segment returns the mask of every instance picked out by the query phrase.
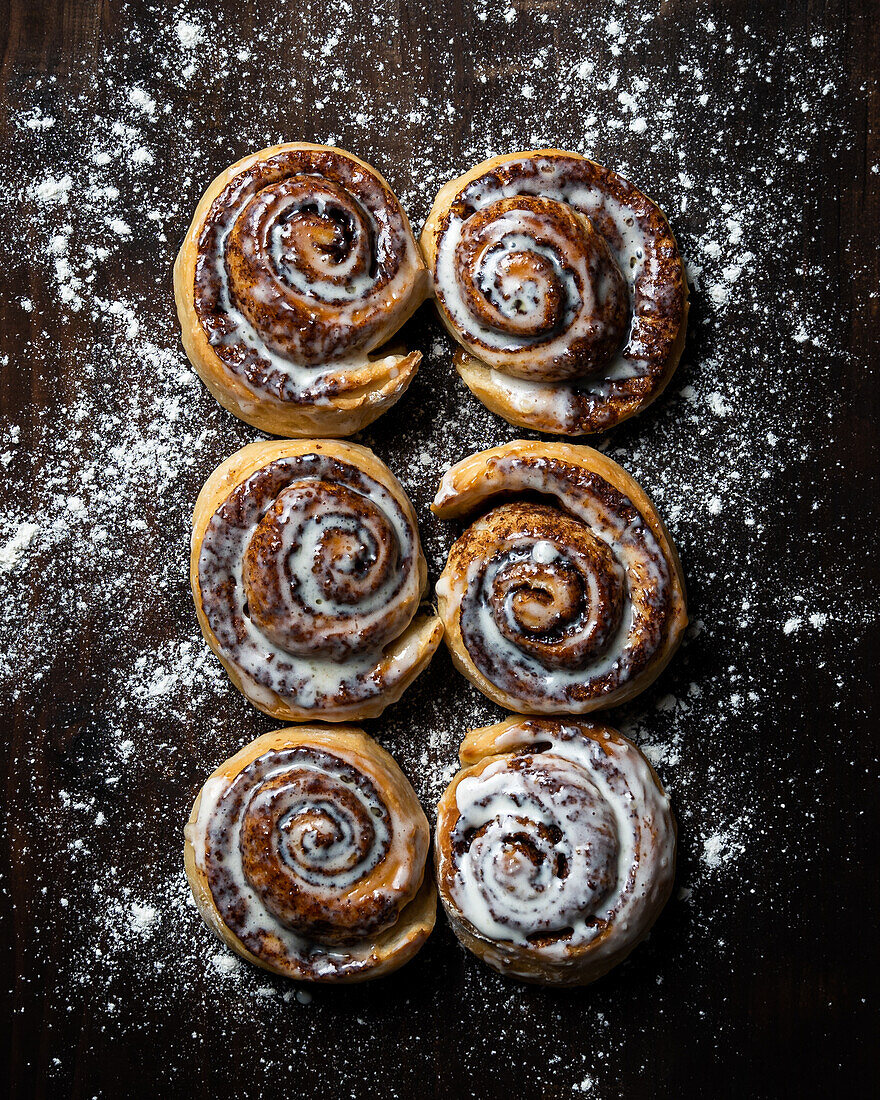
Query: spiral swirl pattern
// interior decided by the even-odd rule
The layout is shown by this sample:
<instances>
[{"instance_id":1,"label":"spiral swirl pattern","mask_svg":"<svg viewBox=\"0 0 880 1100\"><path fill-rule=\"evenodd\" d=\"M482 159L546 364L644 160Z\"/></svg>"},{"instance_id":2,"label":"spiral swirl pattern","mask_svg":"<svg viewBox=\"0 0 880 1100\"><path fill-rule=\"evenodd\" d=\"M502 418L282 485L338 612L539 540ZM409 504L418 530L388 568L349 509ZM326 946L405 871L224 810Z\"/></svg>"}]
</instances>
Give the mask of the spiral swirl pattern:
<instances>
[{"instance_id":1,"label":"spiral swirl pattern","mask_svg":"<svg viewBox=\"0 0 880 1100\"><path fill-rule=\"evenodd\" d=\"M483 626L483 608L487 607L501 638L547 669L583 668L601 656L614 640L621 624L625 596L624 571L607 545L593 535L592 530L558 510L540 505L510 504L495 510L484 519L482 530L492 532L492 557L473 569L462 607L462 632L470 651L481 653L480 637Z\"/></svg>"},{"instance_id":2,"label":"spiral swirl pattern","mask_svg":"<svg viewBox=\"0 0 880 1100\"><path fill-rule=\"evenodd\" d=\"M492 159L447 185L438 195L422 235L422 245L433 274L438 307L448 329L465 350L455 362L461 376L483 401L512 422L561 435L603 430L638 410L659 394L677 364L683 341L687 296L682 262L674 239L659 208L618 175L575 154L546 150Z\"/></svg>"},{"instance_id":3,"label":"spiral swirl pattern","mask_svg":"<svg viewBox=\"0 0 880 1100\"><path fill-rule=\"evenodd\" d=\"M643 493L638 507L629 494L631 480L614 464L584 447L513 443L465 460L444 477L434 507L440 515L457 514L496 494L540 494L553 498L558 506L521 499L495 508L478 518L454 544L436 589L454 661L485 693L505 707L537 713L581 713L623 701L654 679L677 645L686 620L677 565L658 520Z\"/></svg>"},{"instance_id":4,"label":"spiral swirl pattern","mask_svg":"<svg viewBox=\"0 0 880 1100\"><path fill-rule=\"evenodd\" d=\"M402 394L418 367L419 354L372 354L394 334L428 294L428 278L404 211L380 175L370 166L341 150L305 144L288 144L261 151L235 165L214 182L200 205L175 269L175 285L185 345L195 367L224 406L255 425L283 435L348 434L372 420Z\"/></svg>"},{"instance_id":5,"label":"spiral swirl pattern","mask_svg":"<svg viewBox=\"0 0 880 1100\"><path fill-rule=\"evenodd\" d=\"M615 884L619 846L613 814L587 776L572 762L542 756L521 760L512 776L500 765L480 782L465 780L459 790L459 806L467 805L453 842L457 847L461 897L477 894L485 900L491 921L481 921L501 936L515 934L532 942L569 938L574 925L586 914L595 914Z\"/></svg>"},{"instance_id":6,"label":"spiral swirl pattern","mask_svg":"<svg viewBox=\"0 0 880 1100\"><path fill-rule=\"evenodd\" d=\"M645 759L629 742L607 728L515 718L471 733L462 748L462 762L471 763L453 780L438 807L437 843L439 892L459 938L496 968L528 979L573 984L592 980L622 958L642 937L669 893L674 863L674 827L666 799Z\"/></svg>"},{"instance_id":7,"label":"spiral swirl pattern","mask_svg":"<svg viewBox=\"0 0 880 1100\"><path fill-rule=\"evenodd\" d=\"M321 712L367 704L402 684L423 652L394 661L385 652L407 633L416 614L425 581L425 568L412 509L394 478L370 453L350 445L315 442L313 449L305 445L280 446L296 452L261 465L234 488L210 516L198 551L197 598L220 656L237 667L252 684L270 691L301 712ZM355 463L368 463L371 474Z\"/></svg>"},{"instance_id":8,"label":"spiral swirl pattern","mask_svg":"<svg viewBox=\"0 0 880 1100\"><path fill-rule=\"evenodd\" d=\"M368 322L353 329L351 301L354 297L381 295L381 287L391 278L394 268L387 268L374 279L373 266L376 244L372 221L360 201L336 183L299 174L264 185L253 195L232 223L226 243L229 296L270 348L294 361L313 366L340 356L342 350L362 341L366 344L381 319L381 312L367 306ZM318 325L308 325L315 306L321 309Z\"/></svg>"},{"instance_id":9,"label":"spiral swirl pattern","mask_svg":"<svg viewBox=\"0 0 880 1100\"><path fill-rule=\"evenodd\" d=\"M208 888L214 911L225 929L260 962L295 977L336 977L369 965L377 944L395 939L402 916L422 886L429 839L427 823L412 790L393 760L359 730L315 727L267 735L241 760L228 761L204 787L188 835L195 863Z\"/></svg>"},{"instance_id":10,"label":"spiral swirl pattern","mask_svg":"<svg viewBox=\"0 0 880 1100\"><path fill-rule=\"evenodd\" d=\"M462 304L478 325L472 342L479 345L482 359L491 366L519 377L552 380L582 376L604 366L622 341L627 314L625 282L607 244L585 217L566 205L536 195L501 199L480 209L463 222L454 255L454 269Z\"/></svg>"}]
</instances>

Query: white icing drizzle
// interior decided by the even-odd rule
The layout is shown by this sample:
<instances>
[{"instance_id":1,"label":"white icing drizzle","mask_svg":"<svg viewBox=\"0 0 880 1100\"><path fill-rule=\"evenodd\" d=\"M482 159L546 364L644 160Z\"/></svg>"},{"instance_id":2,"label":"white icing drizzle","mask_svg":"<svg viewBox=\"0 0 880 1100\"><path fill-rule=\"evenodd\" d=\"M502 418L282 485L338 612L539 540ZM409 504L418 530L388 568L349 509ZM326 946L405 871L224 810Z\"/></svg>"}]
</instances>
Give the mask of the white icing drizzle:
<instances>
[{"instance_id":1,"label":"white icing drizzle","mask_svg":"<svg viewBox=\"0 0 880 1100\"><path fill-rule=\"evenodd\" d=\"M665 291L656 278L657 260L647 243L646 234L631 206L598 187L588 187L566 179L570 159L537 157L539 172L499 187L488 178L468 185L466 192L468 205L479 209L500 199L526 195L537 195L575 208L599 229L610 220L615 233L605 237L633 299L637 282L642 279L642 291L654 298ZM455 262L456 250L461 239L464 221L452 215L438 240L434 278L453 326L465 336L474 329L475 321L463 297ZM605 398L614 391L613 382L648 375L651 361L643 354L639 324L634 321L627 340L610 362L597 375L581 379L579 385L586 393ZM537 400L556 409L565 403L564 388L553 384L503 377L499 382L523 403L519 406L527 410L526 398L531 387L539 386ZM570 313L569 323L554 340L560 353L573 341L586 335L590 327L590 309ZM530 343L487 327L478 326L477 330L481 342L493 348L528 348ZM551 252L524 238L517 246L523 250Z\"/></svg>"},{"instance_id":2,"label":"white icing drizzle","mask_svg":"<svg viewBox=\"0 0 880 1100\"><path fill-rule=\"evenodd\" d=\"M266 344L262 336L234 303L230 294L228 274L225 261L225 251L227 239L236 219L245 207L247 201L243 201L232 212L229 220L220 231L218 238L218 249L210 256L210 264L219 281L220 289L219 307L231 321L228 331L212 331L207 334L209 342L215 347L234 347L238 344L242 344L268 363L272 370L277 372L289 381L291 389L302 391L319 388L319 384L328 374L345 368L345 363L328 361L324 367L304 366L281 354ZM258 287L251 290L259 296Z\"/></svg>"},{"instance_id":3,"label":"white icing drizzle","mask_svg":"<svg viewBox=\"0 0 880 1100\"><path fill-rule=\"evenodd\" d=\"M469 566L464 586L454 588L454 600L460 606L466 596L477 621L481 647L485 650L488 659L478 667L491 678L491 669L513 669L519 682L519 690L535 691L546 711L550 712L567 698L567 689L600 679L612 670L626 670L628 653L638 641L635 635L636 613L632 599L627 598L620 624L603 654L580 668L548 668L532 655L518 648L509 636L505 637L487 599L494 586L498 574L508 562L506 555L500 555L487 563L475 559ZM589 588L586 617L577 626L577 636L587 635L596 628L596 578L588 570L582 574ZM554 563L559 564L570 560L572 556L564 544L555 547ZM517 628L508 599L505 603L504 614L511 634L516 634ZM472 530L479 531L489 520L491 513L474 524ZM529 547L529 539L520 539L516 547ZM620 554L624 561L630 562L630 551ZM531 557L535 546L549 543L532 543Z\"/></svg>"},{"instance_id":4,"label":"white icing drizzle","mask_svg":"<svg viewBox=\"0 0 880 1100\"><path fill-rule=\"evenodd\" d=\"M196 304L207 339L239 379L258 397L266 393L301 404L329 404L333 394L363 384L369 353L395 330L388 322L414 293L420 260L406 220L395 199L374 174L337 150L318 152L281 152L262 164L251 165L229 183L213 205L219 210L209 233L202 231L196 279ZM278 330L284 346L279 346L237 303L228 258L230 238L242 217L260 228L260 241L242 234L241 253L258 277L247 280L246 296ZM322 228L302 229L293 244L287 237L290 220L304 213ZM336 248L328 246L327 238L339 218L348 225L350 240ZM217 300L205 299L199 288L215 287ZM319 165L328 162L330 175L325 178Z\"/></svg>"},{"instance_id":5,"label":"white icing drizzle","mask_svg":"<svg viewBox=\"0 0 880 1100\"><path fill-rule=\"evenodd\" d=\"M532 546L531 556L534 561L541 564L549 564L558 559L560 555L558 550L551 541L544 540L539 540Z\"/></svg>"},{"instance_id":6,"label":"white icing drizzle","mask_svg":"<svg viewBox=\"0 0 880 1100\"><path fill-rule=\"evenodd\" d=\"M656 914L651 906L667 892L673 872L675 836L667 797L661 792L645 759L624 739L596 741L576 726L544 722L531 732L527 724L512 727L494 746L501 752L507 743L541 742L541 752L523 751L493 760L476 774L467 774L455 788L457 815L450 837L454 865L449 892L458 913L485 939L496 942L503 969L516 974L516 952L505 951L505 943L552 960L563 960L594 943L599 954L610 955L639 939Z\"/></svg>"},{"instance_id":7,"label":"white icing drizzle","mask_svg":"<svg viewBox=\"0 0 880 1100\"><path fill-rule=\"evenodd\" d=\"M559 255L564 243L551 235L551 244L540 244L534 237L523 232L514 231L513 227L525 220L522 216L515 218L511 212L502 217L512 227L506 233L501 225L498 247L486 253L481 271L481 282L488 288L497 287L500 291L497 307L507 319L514 319L522 312L540 312L545 303L546 287L544 283L533 280L522 281L502 272L501 264L507 254L519 252L542 256L549 262L564 290L566 308L562 324L568 329L581 313L586 320L591 316L595 303L585 261L580 257L575 258L578 280L573 271L560 265ZM491 334L487 340L494 347L518 350L529 346L530 341L519 335L488 328L481 331ZM450 312L458 325L470 314L462 299L460 282L455 275L456 292ZM441 269L438 253L438 284L446 295L448 285L450 261L444 248L444 261ZM454 259L455 232L450 233ZM460 240L462 223L456 223Z\"/></svg>"},{"instance_id":8,"label":"white icing drizzle","mask_svg":"<svg viewBox=\"0 0 880 1100\"><path fill-rule=\"evenodd\" d=\"M252 953L295 977L335 976L371 966L376 935L397 921L400 911L414 895L421 880L427 837L420 838L417 822L391 817L380 790L345 751L300 745L290 749L273 750L257 758L235 776L219 775L208 780L203 788L196 822L186 828L197 866L206 874L214 903L223 922ZM277 915L278 897L331 916L353 906L353 917L338 944L293 926ZM265 852L257 854L259 863L274 860L280 869L281 888L250 879L243 851L243 831L249 818L264 814L272 821ZM368 915L378 913L361 928L356 921L361 907Z\"/></svg>"},{"instance_id":9,"label":"white icing drizzle","mask_svg":"<svg viewBox=\"0 0 880 1100\"><path fill-rule=\"evenodd\" d=\"M218 248L210 257L211 267L219 281L220 289L219 307L230 319L229 331L208 333L209 342L216 347L244 344L287 380L289 391L315 392L316 398L321 389L320 383L330 375L336 375L363 365L363 356L341 354L329 331L321 347L321 356L325 365L305 365L273 349L255 327L234 303L229 286L229 278L225 257L226 243L233 226L251 198L248 194L230 213L218 235ZM359 276L340 287L322 280L309 283L297 268L291 265L284 268L294 287L304 295L310 294L337 303L345 315L350 315L363 306L356 300L368 290L372 282L370 275ZM273 229L272 255L277 265L281 260L277 238L279 228L277 223ZM261 291L258 283L250 291L259 300Z\"/></svg>"},{"instance_id":10,"label":"white icing drizzle","mask_svg":"<svg viewBox=\"0 0 880 1100\"><path fill-rule=\"evenodd\" d=\"M454 364L465 383L489 408L516 424L556 434L577 436L607 429L649 404L661 391L680 357L687 312L687 286L678 246L658 206L620 176L579 156L550 150L488 161L439 197L430 217L429 251L438 307L454 337L464 346Z\"/></svg>"},{"instance_id":11,"label":"white icing drizzle","mask_svg":"<svg viewBox=\"0 0 880 1100\"><path fill-rule=\"evenodd\" d=\"M594 629L599 579L563 537L554 543L552 528L538 540L524 535L496 542L496 518L503 508L486 514L469 527L461 541L475 550L469 562L467 549L460 551L467 569L456 569L451 559L437 586L437 592L446 602L444 618L460 622L463 641L475 665L489 681L543 713L553 713L562 708L573 714L590 705L596 691L607 694L635 675L660 651L666 636L666 619L670 588L670 568L656 536L630 500L614 489L610 504L588 482L580 483L565 464L510 456L492 459L491 478L495 489L513 493L534 492L554 496L608 548L624 579L622 608L618 627L599 653L574 667L549 667L525 646L516 644L520 633L505 603L506 622L500 620L490 598L499 578L513 557L527 554L553 571L575 568L585 585L587 614L571 628L584 635ZM444 476L436 497L438 503L455 495L455 467Z\"/></svg>"},{"instance_id":12,"label":"white icing drizzle","mask_svg":"<svg viewBox=\"0 0 880 1100\"><path fill-rule=\"evenodd\" d=\"M343 260L329 261L326 253L314 248L309 249L308 258L314 270L327 272L327 279L308 278L301 267L291 261L290 253L284 239L285 216L289 209L295 211L299 206L292 200L277 202L270 231L269 250L276 272L283 273L286 284L305 296L337 303L343 303L367 293L375 281L368 270L358 272L359 249L351 249ZM318 193L312 203L318 216L330 218L331 213L326 198ZM360 211L374 235L380 229L367 209L360 207ZM258 285L255 289L258 295L261 289Z\"/></svg>"},{"instance_id":13,"label":"white icing drizzle","mask_svg":"<svg viewBox=\"0 0 880 1100\"><path fill-rule=\"evenodd\" d=\"M537 422L563 426L573 426L577 423L578 411L575 399L575 391L570 383L546 382L519 378L493 369L490 380L491 389L499 393L510 407L525 416L532 418ZM587 388L594 383L595 379L586 379ZM611 392L604 384L601 388L606 394Z\"/></svg>"},{"instance_id":14,"label":"white icing drizzle","mask_svg":"<svg viewBox=\"0 0 880 1100\"><path fill-rule=\"evenodd\" d=\"M385 487L352 466L324 455L312 454L277 460L242 483L216 512L204 535L199 561L199 580L204 610L224 657L234 662L258 689L266 689L265 704L271 707L274 693L301 709L319 709L341 696L365 699L381 693L408 671L400 654L396 662L384 662L383 648L406 628L417 610L420 592L418 535L401 506ZM278 579L280 601L292 627L313 639L318 652L294 652L266 636L250 615L244 573L245 554L269 508L279 501L277 552L271 564ZM390 530L392 544L382 560L371 562L379 581L370 589L370 569L356 599L344 603L334 597L334 584L350 580L359 552L369 559L377 554L371 524ZM324 537L341 531L347 538L348 557L335 557L329 562L330 584L320 587L315 573L322 560L332 552L321 548ZM364 515L359 518L340 508L332 486L344 486L361 501ZM312 492L311 512L303 518L297 507L301 494Z\"/></svg>"}]
</instances>

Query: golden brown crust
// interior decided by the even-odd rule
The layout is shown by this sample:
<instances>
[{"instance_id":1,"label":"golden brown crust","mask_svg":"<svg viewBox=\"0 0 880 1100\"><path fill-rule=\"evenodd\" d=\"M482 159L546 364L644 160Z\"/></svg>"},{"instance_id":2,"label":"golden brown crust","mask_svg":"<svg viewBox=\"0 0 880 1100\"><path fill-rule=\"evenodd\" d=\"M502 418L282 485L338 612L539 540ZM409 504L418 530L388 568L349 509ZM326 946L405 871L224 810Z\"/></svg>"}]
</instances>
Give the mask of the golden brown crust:
<instances>
[{"instance_id":1,"label":"golden brown crust","mask_svg":"<svg viewBox=\"0 0 880 1100\"><path fill-rule=\"evenodd\" d=\"M427 568L418 540L416 516L403 488L388 468L368 449L359 445L335 440L253 442L234 453L212 473L201 490L194 509L190 567L190 581L200 626L205 640L221 661L235 686L261 711L279 720L302 721L318 718L325 721L344 722L376 717L390 704L397 701L406 689L428 664L442 637L442 624L434 614L415 614L406 628L390 645L385 646L376 667L375 690L364 698L313 707L303 706L253 679L220 642L211 626L206 612L199 567L203 544L214 515L235 490L258 472L281 460L314 454L352 466L385 488L399 507L415 537L415 567L417 571L417 594L423 591L427 582Z\"/></svg>"},{"instance_id":2,"label":"golden brown crust","mask_svg":"<svg viewBox=\"0 0 880 1100\"><path fill-rule=\"evenodd\" d=\"M664 391L683 353L688 307L688 290L683 265L674 236L657 205L615 173L576 153L557 149L542 149L493 157L446 184L438 193L420 236L420 244L433 277L439 312L445 327L460 345L453 364L464 382L489 409L512 424L552 434L574 436L603 431L643 410ZM574 211L614 238L618 260L629 258L627 246L606 211L606 204L615 204L631 216L625 223L643 228L651 254L651 272L642 280L638 265L629 289L638 326L619 356L610 358L608 376L587 354L581 374L565 362L584 338L568 334L565 321L551 327L544 338L508 352L492 334L496 328L479 329L479 310L473 311L458 295L470 282L466 278L454 289L440 257L443 237L457 220L465 228L486 213L486 203L497 210L500 235L509 237L510 216L503 217L504 204L516 203L510 192L522 195L521 204L535 203L535 197L552 189L551 185L522 179L538 164L537 176L543 181L554 166L573 175L581 190L569 185L565 202L552 197L538 200ZM600 321L602 302L585 332L608 335L608 326ZM528 251L525 244L510 245L521 268ZM563 243L547 238L543 252L566 252ZM503 283L496 277L483 281L491 298ZM540 363L545 349L557 348L548 368ZM508 318L518 331L522 319L508 309ZM572 276L579 286L584 282L575 262ZM493 187L506 198L493 204ZM527 210L521 229L530 235ZM630 275L629 263L620 263L624 277ZM504 317L496 322L497 331L505 331ZM532 258L545 263L538 247ZM536 285L542 285L542 276L531 273ZM592 193L598 191L606 197L600 203ZM458 256L459 265L468 257Z\"/></svg>"},{"instance_id":3,"label":"golden brown crust","mask_svg":"<svg viewBox=\"0 0 880 1100\"><path fill-rule=\"evenodd\" d=\"M644 490L616 463L592 448L557 442L516 441L467 457L443 476L432 509L441 518L452 519L483 510L484 514L454 544L437 585L438 609L454 664L481 692L505 709L537 714L580 714L621 704L643 691L659 676L680 644L687 622L684 581L678 554L664 525ZM540 615L555 613L564 625L571 617L559 594L560 575L566 584L594 584L594 606L582 607L579 614L596 620L587 636L588 655L572 659L565 650L546 663L523 625L524 611L536 614L532 603L519 612L520 636L512 640L518 663L534 659L535 676L506 669L503 640L492 644L485 633L496 624L508 637L510 609L503 585L519 590L518 600L538 599ZM619 604L614 577L608 575L607 550L627 571L627 597L642 615L638 628L625 637L627 649L618 651L614 630L620 619L603 622L604 606L597 602L604 591ZM651 535L626 536L619 546L602 522L588 534L601 544L586 552L566 533L572 518L582 524L595 507L630 532L642 522ZM501 493L507 499L528 492L547 493L547 505L507 504L484 513L489 502ZM537 560L517 550L518 546L550 546L565 571ZM481 581L487 566L507 555L518 560L499 569L491 583ZM600 674L594 670L604 654L609 658L630 654ZM661 600L653 590L650 578L658 570L665 576ZM483 599L502 601L488 606L492 621L479 617ZM573 634L582 641L582 629L562 631L561 645ZM532 579L517 577L515 568L532 570ZM471 615L468 632L462 626Z\"/></svg>"},{"instance_id":4,"label":"golden brown crust","mask_svg":"<svg viewBox=\"0 0 880 1100\"><path fill-rule=\"evenodd\" d=\"M424 867L429 841L428 825L413 789L391 756L361 730L354 727L310 725L278 730L256 739L218 767L197 795L185 831L184 860L187 877L199 912L215 934L248 962L278 974L300 980L346 984L369 980L396 970L416 954L432 931L436 915L436 890ZM210 786L218 781L223 790L258 758L300 746L330 753L369 777L381 795L393 819L405 820L417 839L413 854L419 865L413 869L412 898L403 904L393 925L366 942L328 945L326 958L315 944L301 954L285 952L270 934L262 938L261 954L249 949L226 922L215 899L206 851L206 823L201 813L205 791L216 801L217 789Z\"/></svg>"},{"instance_id":5,"label":"golden brown crust","mask_svg":"<svg viewBox=\"0 0 880 1100\"><path fill-rule=\"evenodd\" d=\"M462 944L494 969L525 982L566 986L591 984L621 962L647 935L671 894L675 864L675 823L657 774L636 747L610 727L579 721L531 718L516 714L501 723L469 731L459 751L462 766L439 801L435 837L435 863L440 898L455 933ZM583 890L575 879L597 881L608 880L598 891ZM517 902L507 909L508 892Z\"/></svg>"},{"instance_id":6,"label":"golden brown crust","mask_svg":"<svg viewBox=\"0 0 880 1100\"><path fill-rule=\"evenodd\" d=\"M287 437L322 436L340 437L353 434L371 423L402 396L418 369L421 353L392 348L373 350L390 340L429 294L429 281L405 214L381 174L351 153L298 141L269 147L241 159L213 180L198 205L174 265L174 287L183 345L196 372L219 403L239 418L268 433ZM346 162L376 183L400 223L407 275L362 344L354 343L349 357L328 374L319 399L299 398L292 391L283 395L278 383L266 385L258 365L243 373L232 358L223 359L205 331L205 323L211 320L201 313L195 288L203 234L215 204L234 181L260 169L266 162L300 155Z\"/></svg>"}]
</instances>

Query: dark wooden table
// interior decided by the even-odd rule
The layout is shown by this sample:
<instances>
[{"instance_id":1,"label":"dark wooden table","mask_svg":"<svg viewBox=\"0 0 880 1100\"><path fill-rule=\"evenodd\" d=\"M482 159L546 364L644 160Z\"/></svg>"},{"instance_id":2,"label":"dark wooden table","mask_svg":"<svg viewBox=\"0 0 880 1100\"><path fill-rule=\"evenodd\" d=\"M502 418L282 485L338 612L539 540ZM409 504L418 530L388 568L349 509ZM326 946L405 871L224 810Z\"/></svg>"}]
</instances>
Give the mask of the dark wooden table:
<instances>
[{"instance_id":1,"label":"dark wooden table","mask_svg":"<svg viewBox=\"0 0 880 1100\"><path fill-rule=\"evenodd\" d=\"M877 1039L876 458L878 285L878 12L876 3L511 0L511 4L342 0L114 3L13 0L3 4L2 223L0 630L6 814L2 845L5 1081L14 1097L298 1096L755 1097L866 1095L877 1079L871 1039ZM595 987L565 994L519 986L492 973L459 948L442 917L425 950L397 976L359 988L302 992L234 960L206 931L189 902L181 867L181 826L203 777L239 745L273 726L232 690L199 639L186 582L189 513L201 482L222 457L258 434L220 411L187 368L177 338L169 266L199 195L212 176L247 151L282 139L332 140L383 170L418 226L440 184L491 153L550 144L581 150L622 171L662 203L689 263L693 303L687 351L673 385L654 407L597 442L641 480L669 521L685 562L693 624L684 649L656 686L613 718L648 749L671 792L681 828L678 891L648 942ZM466 393L451 369L451 347L427 305L404 332L426 359L406 399L362 437L402 476L417 505L434 577L453 535L426 510L443 464L517 435ZM408 772L430 813L450 774L463 730L500 714L457 677L443 652L401 703L369 727Z\"/></svg>"}]
</instances>

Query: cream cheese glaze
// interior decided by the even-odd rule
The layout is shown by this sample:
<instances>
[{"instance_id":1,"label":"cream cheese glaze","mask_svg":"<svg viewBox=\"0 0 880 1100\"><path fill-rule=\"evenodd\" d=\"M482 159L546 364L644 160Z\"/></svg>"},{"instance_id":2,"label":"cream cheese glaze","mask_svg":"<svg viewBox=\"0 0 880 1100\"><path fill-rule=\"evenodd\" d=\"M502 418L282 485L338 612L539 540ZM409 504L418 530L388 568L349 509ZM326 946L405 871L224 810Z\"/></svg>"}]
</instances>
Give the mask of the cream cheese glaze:
<instances>
[{"instance_id":1,"label":"cream cheese glaze","mask_svg":"<svg viewBox=\"0 0 880 1100\"><path fill-rule=\"evenodd\" d=\"M387 701L392 701L425 664L439 641L440 625L430 618L415 619L427 575L411 505L394 477L367 449L329 441L311 441L297 444L255 444L242 452L254 454L230 488L223 467L238 467L239 456L234 456L216 471L202 493L208 507L197 506L193 548L193 589L206 637L240 687L259 706L278 717L326 716L334 720L378 714Z\"/></svg>"},{"instance_id":2,"label":"cream cheese glaze","mask_svg":"<svg viewBox=\"0 0 880 1100\"><path fill-rule=\"evenodd\" d=\"M490 159L446 186L437 197L422 234L422 245L433 274L437 303L446 326L465 349L455 359L461 377L488 406L513 422L553 433L574 435L604 429L639 410L662 391L681 354L687 308L687 288L676 242L661 212L645 195L615 173L575 154L550 149Z\"/></svg>"},{"instance_id":3,"label":"cream cheese glaze","mask_svg":"<svg viewBox=\"0 0 880 1100\"><path fill-rule=\"evenodd\" d=\"M608 728L554 720L514 718L493 727L472 731L461 750L464 767L440 801L437 831L438 871L441 898L460 939L499 971L527 979L574 984L598 977L628 953L646 933L669 894L674 871L675 829L667 798L647 761L632 744Z\"/></svg>"},{"instance_id":4,"label":"cream cheese glaze","mask_svg":"<svg viewBox=\"0 0 880 1100\"><path fill-rule=\"evenodd\" d=\"M375 968L393 969L395 952L412 953L433 925L432 899L422 889L429 838L427 823L410 785L387 753L361 731L348 727L306 727L267 734L222 766L203 786L186 831L188 874L204 917L234 948L261 965L294 978L317 980L358 980Z\"/></svg>"}]
</instances>

